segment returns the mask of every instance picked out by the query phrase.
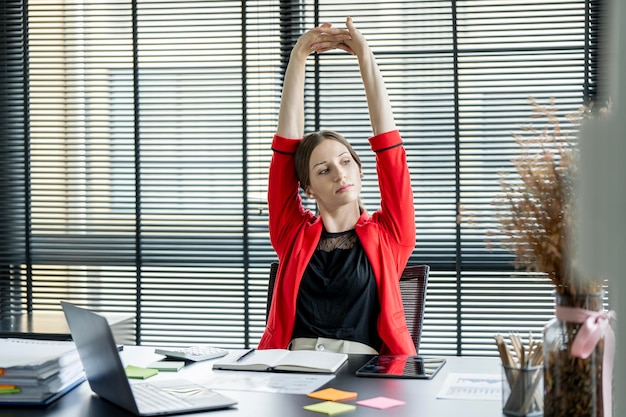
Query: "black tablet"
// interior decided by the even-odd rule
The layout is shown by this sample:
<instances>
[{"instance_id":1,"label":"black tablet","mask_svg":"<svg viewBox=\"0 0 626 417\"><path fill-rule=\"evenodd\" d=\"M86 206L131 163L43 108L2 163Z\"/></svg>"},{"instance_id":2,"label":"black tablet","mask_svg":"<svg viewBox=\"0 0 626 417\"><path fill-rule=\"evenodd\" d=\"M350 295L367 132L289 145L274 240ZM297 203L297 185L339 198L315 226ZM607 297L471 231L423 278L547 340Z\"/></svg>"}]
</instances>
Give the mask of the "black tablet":
<instances>
[{"instance_id":1,"label":"black tablet","mask_svg":"<svg viewBox=\"0 0 626 417\"><path fill-rule=\"evenodd\" d=\"M432 379L447 361L443 358L400 355L377 355L372 358L356 372L356 376L365 377L405 378L422 379Z\"/></svg>"}]
</instances>

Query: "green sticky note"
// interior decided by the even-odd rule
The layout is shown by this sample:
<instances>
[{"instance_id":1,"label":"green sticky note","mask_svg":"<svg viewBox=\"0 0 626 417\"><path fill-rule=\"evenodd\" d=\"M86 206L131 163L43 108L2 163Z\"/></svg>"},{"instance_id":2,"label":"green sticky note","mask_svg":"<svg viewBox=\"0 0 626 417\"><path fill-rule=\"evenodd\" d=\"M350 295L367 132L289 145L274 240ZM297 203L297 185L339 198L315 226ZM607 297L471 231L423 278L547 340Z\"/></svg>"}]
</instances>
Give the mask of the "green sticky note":
<instances>
[{"instance_id":1,"label":"green sticky note","mask_svg":"<svg viewBox=\"0 0 626 417\"><path fill-rule=\"evenodd\" d=\"M128 378L141 379L145 379L151 377L159 373L157 369L146 368L133 366L128 364L125 368L125 371Z\"/></svg>"},{"instance_id":2,"label":"green sticky note","mask_svg":"<svg viewBox=\"0 0 626 417\"><path fill-rule=\"evenodd\" d=\"M356 406L349 404L341 403L330 401L326 401L318 403L309 405L302 407L306 410L320 413L329 415L333 415L346 412L355 410Z\"/></svg>"},{"instance_id":3,"label":"green sticky note","mask_svg":"<svg viewBox=\"0 0 626 417\"><path fill-rule=\"evenodd\" d=\"M12 386L14 387L0 387L0 395L5 394L13 394L20 393L21 391L19 387Z\"/></svg>"}]
</instances>

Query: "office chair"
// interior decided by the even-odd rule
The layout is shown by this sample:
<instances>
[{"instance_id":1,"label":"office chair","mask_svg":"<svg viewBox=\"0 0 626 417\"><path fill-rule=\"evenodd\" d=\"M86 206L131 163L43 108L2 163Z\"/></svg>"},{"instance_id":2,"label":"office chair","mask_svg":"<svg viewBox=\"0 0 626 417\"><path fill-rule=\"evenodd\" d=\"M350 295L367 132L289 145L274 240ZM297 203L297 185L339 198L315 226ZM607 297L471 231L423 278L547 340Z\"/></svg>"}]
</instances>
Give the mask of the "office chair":
<instances>
[{"instance_id":1,"label":"office chair","mask_svg":"<svg viewBox=\"0 0 626 417\"><path fill-rule=\"evenodd\" d=\"M421 338L423 323L426 294L426 290L429 276L430 265L421 264L419 265L407 265L403 272L399 283L407 325L417 352L419 348Z\"/></svg>"},{"instance_id":2,"label":"office chair","mask_svg":"<svg viewBox=\"0 0 626 417\"><path fill-rule=\"evenodd\" d=\"M272 262L270 266L269 280L268 285L267 297L266 306L266 323L269 316L270 307L271 305L274 288L275 281L278 269L278 262Z\"/></svg>"},{"instance_id":3,"label":"office chair","mask_svg":"<svg viewBox=\"0 0 626 417\"><path fill-rule=\"evenodd\" d=\"M403 272L399 282L407 326L415 345L416 351L418 351L422 332L426 292L430 269L429 265L422 264L418 265L407 265ZM269 314L277 271L278 271L278 262L271 262L270 269L266 308L266 321Z\"/></svg>"}]
</instances>

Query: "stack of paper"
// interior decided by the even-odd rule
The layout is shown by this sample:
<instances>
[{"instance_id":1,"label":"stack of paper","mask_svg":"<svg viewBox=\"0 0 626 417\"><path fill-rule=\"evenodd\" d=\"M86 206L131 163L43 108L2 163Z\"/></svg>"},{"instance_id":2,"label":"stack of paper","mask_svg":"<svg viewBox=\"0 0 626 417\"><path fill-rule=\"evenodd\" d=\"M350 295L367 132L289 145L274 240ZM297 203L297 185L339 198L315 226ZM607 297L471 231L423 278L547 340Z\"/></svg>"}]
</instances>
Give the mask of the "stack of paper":
<instances>
[{"instance_id":1,"label":"stack of paper","mask_svg":"<svg viewBox=\"0 0 626 417\"><path fill-rule=\"evenodd\" d=\"M50 341L27 339L8 338L0 340L0 404L46 404L60 397L85 379L83 368L74 343L70 341Z\"/></svg>"}]
</instances>

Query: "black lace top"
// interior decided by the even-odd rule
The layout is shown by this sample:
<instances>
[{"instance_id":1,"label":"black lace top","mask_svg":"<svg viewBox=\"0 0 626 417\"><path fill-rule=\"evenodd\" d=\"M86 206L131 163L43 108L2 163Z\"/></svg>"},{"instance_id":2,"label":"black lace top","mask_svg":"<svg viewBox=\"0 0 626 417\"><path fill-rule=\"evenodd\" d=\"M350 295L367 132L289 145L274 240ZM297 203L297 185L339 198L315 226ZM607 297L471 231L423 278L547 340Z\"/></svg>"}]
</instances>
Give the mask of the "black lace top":
<instances>
[{"instance_id":1,"label":"black lace top","mask_svg":"<svg viewBox=\"0 0 626 417\"><path fill-rule=\"evenodd\" d=\"M324 231L302 279L297 299L295 324L292 337L324 337L356 341L366 344L377 350L381 349L382 341L377 331L377 321L380 310L376 281L368 259L354 230L340 233L329 233Z\"/></svg>"}]
</instances>

